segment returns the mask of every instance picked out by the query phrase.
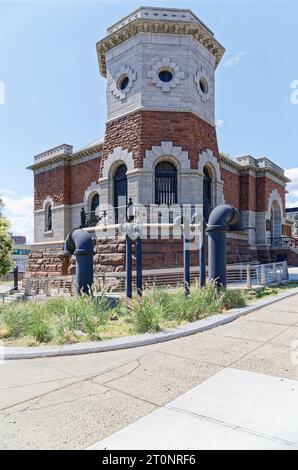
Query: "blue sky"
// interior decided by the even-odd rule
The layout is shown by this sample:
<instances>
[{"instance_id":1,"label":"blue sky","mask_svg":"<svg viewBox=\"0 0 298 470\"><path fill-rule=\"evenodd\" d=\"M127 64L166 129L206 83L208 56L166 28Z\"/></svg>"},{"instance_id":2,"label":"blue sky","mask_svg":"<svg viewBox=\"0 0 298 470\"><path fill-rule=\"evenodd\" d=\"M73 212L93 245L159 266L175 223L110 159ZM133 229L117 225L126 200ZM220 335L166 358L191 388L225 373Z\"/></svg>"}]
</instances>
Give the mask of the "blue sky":
<instances>
[{"instance_id":1,"label":"blue sky","mask_svg":"<svg viewBox=\"0 0 298 470\"><path fill-rule=\"evenodd\" d=\"M103 135L106 115L105 104L105 80L99 75L95 45L105 34L107 27L140 5L140 1L49 1L17 2L0 0L0 153L1 159L0 192L6 204L6 214L10 218L14 232L32 234L32 195L33 189L32 174L24 168L31 163L35 154L64 142L78 148ZM216 38L226 47L226 53L217 70L216 85L216 112L220 150L235 156L250 154L256 157L267 156L286 169L293 182L290 188L289 204L298 204L298 165L296 137L298 126L298 106L291 103L291 83L298 79L297 56L297 32L298 2L294 0L253 1L237 0L204 1L146 0L145 5L190 8L214 31Z\"/></svg>"}]
</instances>

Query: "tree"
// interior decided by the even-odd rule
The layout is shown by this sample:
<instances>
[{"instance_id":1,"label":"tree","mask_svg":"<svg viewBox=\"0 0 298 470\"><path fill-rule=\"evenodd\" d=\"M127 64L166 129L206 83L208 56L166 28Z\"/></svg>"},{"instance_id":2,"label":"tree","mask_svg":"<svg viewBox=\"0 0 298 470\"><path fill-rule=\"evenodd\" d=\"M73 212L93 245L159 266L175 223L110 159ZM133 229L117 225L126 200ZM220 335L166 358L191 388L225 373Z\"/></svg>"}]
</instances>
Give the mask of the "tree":
<instances>
[{"instance_id":1,"label":"tree","mask_svg":"<svg viewBox=\"0 0 298 470\"><path fill-rule=\"evenodd\" d=\"M2 212L3 204L0 197L0 277L10 272L13 266L12 255L12 240L8 232L9 224L7 220L2 216Z\"/></svg>"}]
</instances>

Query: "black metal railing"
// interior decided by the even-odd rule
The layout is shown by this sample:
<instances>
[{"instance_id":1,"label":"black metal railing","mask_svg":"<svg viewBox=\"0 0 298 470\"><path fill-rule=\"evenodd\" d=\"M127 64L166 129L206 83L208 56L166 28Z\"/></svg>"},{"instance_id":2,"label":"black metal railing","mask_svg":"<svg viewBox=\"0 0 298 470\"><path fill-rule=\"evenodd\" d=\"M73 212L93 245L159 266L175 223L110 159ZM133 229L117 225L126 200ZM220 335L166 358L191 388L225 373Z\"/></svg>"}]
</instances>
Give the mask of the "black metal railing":
<instances>
[{"instance_id":1,"label":"black metal railing","mask_svg":"<svg viewBox=\"0 0 298 470\"><path fill-rule=\"evenodd\" d=\"M191 220L195 213L197 213L197 209L195 205L163 204L155 204L149 205L133 204L131 197L128 203L126 206L122 206L100 210L87 212L82 207L81 214L81 228L95 227L99 224L108 225L123 223L134 220L139 223L146 223L161 224L165 223L172 224L177 216L186 217Z\"/></svg>"},{"instance_id":2,"label":"black metal railing","mask_svg":"<svg viewBox=\"0 0 298 470\"><path fill-rule=\"evenodd\" d=\"M128 221L131 221L135 218L133 213L134 209L133 203L131 197L127 205L106 209L86 212L84 208L81 209L81 228L96 227L100 222L105 225L124 223Z\"/></svg>"},{"instance_id":3,"label":"black metal railing","mask_svg":"<svg viewBox=\"0 0 298 470\"><path fill-rule=\"evenodd\" d=\"M298 248L298 239L295 238L290 236L282 236L280 237L269 237L268 242L269 240L269 244L273 247L288 247Z\"/></svg>"}]
</instances>

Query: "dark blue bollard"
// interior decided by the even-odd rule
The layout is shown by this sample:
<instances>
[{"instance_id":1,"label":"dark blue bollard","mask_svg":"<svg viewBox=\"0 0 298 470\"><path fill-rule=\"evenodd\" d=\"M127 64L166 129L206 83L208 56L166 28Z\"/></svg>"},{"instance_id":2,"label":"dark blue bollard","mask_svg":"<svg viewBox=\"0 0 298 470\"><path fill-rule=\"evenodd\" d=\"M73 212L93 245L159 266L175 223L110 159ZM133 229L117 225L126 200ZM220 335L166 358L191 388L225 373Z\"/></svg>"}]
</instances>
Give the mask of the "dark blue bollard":
<instances>
[{"instance_id":1,"label":"dark blue bollard","mask_svg":"<svg viewBox=\"0 0 298 470\"><path fill-rule=\"evenodd\" d=\"M186 237L186 235L184 232L183 237L183 245L184 271L184 287L185 295L189 295L190 291L190 260L189 245L189 241Z\"/></svg>"},{"instance_id":2,"label":"dark blue bollard","mask_svg":"<svg viewBox=\"0 0 298 470\"><path fill-rule=\"evenodd\" d=\"M202 223L203 224L202 231L202 242L200 250L200 274L199 281L200 287L204 287L206 283L206 255L205 251L206 247L206 224L204 220Z\"/></svg>"},{"instance_id":3,"label":"dark blue bollard","mask_svg":"<svg viewBox=\"0 0 298 470\"><path fill-rule=\"evenodd\" d=\"M66 239L65 246L65 252L76 255L76 272L77 292L79 295L82 293L92 294L93 276L93 242L90 234L86 231L77 228L70 231Z\"/></svg>"},{"instance_id":4,"label":"dark blue bollard","mask_svg":"<svg viewBox=\"0 0 298 470\"><path fill-rule=\"evenodd\" d=\"M126 276L125 283L126 297L128 298L132 298L132 241L128 233L126 236L126 256L125 260L126 268Z\"/></svg>"},{"instance_id":5,"label":"dark blue bollard","mask_svg":"<svg viewBox=\"0 0 298 470\"><path fill-rule=\"evenodd\" d=\"M136 279L137 291L138 295L142 296L142 240L141 236L139 236L136 241Z\"/></svg>"},{"instance_id":6,"label":"dark blue bollard","mask_svg":"<svg viewBox=\"0 0 298 470\"><path fill-rule=\"evenodd\" d=\"M14 290L17 291L18 289L18 266L16 266L18 265L14 266L13 270L14 286Z\"/></svg>"},{"instance_id":7,"label":"dark blue bollard","mask_svg":"<svg viewBox=\"0 0 298 470\"><path fill-rule=\"evenodd\" d=\"M207 226L208 240L208 259L209 281L214 281L218 287L226 287L226 269L227 261L226 238L226 231L242 231L243 229L242 218L240 212L235 208L226 204L222 205L218 206L211 212Z\"/></svg>"}]
</instances>

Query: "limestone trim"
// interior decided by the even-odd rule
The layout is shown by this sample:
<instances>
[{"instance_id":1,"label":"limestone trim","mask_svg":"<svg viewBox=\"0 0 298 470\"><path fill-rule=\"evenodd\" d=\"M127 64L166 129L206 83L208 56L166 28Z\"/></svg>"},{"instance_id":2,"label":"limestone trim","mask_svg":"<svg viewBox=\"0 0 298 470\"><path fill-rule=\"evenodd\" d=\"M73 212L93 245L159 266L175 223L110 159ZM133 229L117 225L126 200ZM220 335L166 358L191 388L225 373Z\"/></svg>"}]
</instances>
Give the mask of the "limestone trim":
<instances>
[{"instance_id":1,"label":"limestone trim","mask_svg":"<svg viewBox=\"0 0 298 470\"><path fill-rule=\"evenodd\" d=\"M174 61L167 57L164 57L160 60L153 64L147 74L147 77L152 79L151 80L159 89L160 87L162 92L170 92L171 88L176 88L180 84L181 80L185 80L185 73L180 70L180 66L175 63ZM163 82L159 77L159 73L163 70L167 70L173 74L173 78L168 82Z\"/></svg>"},{"instance_id":2,"label":"limestone trim","mask_svg":"<svg viewBox=\"0 0 298 470\"><path fill-rule=\"evenodd\" d=\"M211 192L212 202L212 206L213 208L220 204L224 203L223 182L221 178L221 171L220 164L216 157L210 149L206 149L198 155L198 170L201 176L204 177L204 167L209 168L212 174L212 188Z\"/></svg>"},{"instance_id":3,"label":"limestone trim","mask_svg":"<svg viewBox=\"0 0 298 470\"><path fill-rule=\"evenodd\" d=\"M127 149L123 149L122 147L116 147L112 153L108 155L106 159L103 164L102 174L102 178L108 178L112 169L118 164L123 163L126 165L128 171L134 170L134 166L133 153L128 151Z\"/></svg>"},{"instance_id":4,"label":"limestone trim","mask_svg":"<svg viewBox=\"0 0 298 470\"><path fill-rule=\"evenodd\" d=\"M181 147L174 146L172 141L166 141L162 142L160 146L153 146L151 150L146 150L144 159L143 164L143 168L149 170L153 170L157 162L162 158L166 158L173 159L178 166L181 171L190 169L190 162L187 151L183 151Z\"/></svg>"},{"instance_id":5,"label":"limestone trim","mask_svg":"<svg viewBox=\"0 0 298 470\"><path fill-rule=\"evenodd\" d=\"M212 82L208 74L206 69L204 67L200 66L194 76L194 79L198 92L201 97L202 102L206 103L212 99L213 97ZM202 81L206 83L206 89L204 92L202 89L201 83Z\"/></svg>"},{"instance_id":6,"label":"limestone trim","mask_svg":"<svg viewBox=\"0 0 298 470\"><path fill-rule=\"evenodd\" d=\"M112 84L111 91L111 92L115 97L116 98L121 100L122 102L126 97L127 95L132 88L135 80L137 79L137 74L131 67L127 65L123 65L118 71L116 74L115 79ZM122 90L119 86L119 82L122 80L120 79L125 77L129 78L128 79L128 83L125 89Z\"/></svg>"},{"instance_id":7,"label":"limestone trim","mask_svg":"<svg viewBox=\"0 0 298 470\"><path fill-rule=\"evenodd\" d=\"M198 169L200 174L203 175L203 170L205 166L211 166L211 169L213 169L213 173L215 173L217 182L218 182L222 183L221 176L221 171L219 162L210 149L207 149L202 152L199 155L198 165Z\"/></svg>"},{"instance_id":8,"label":"limestone trim","mask_svg":"<svg viewBox=\"0 0 298 470\"><path fill-rule=\"evenodd\" d=\"M44 199L43 203L43 207L42 211L45 211L48 206L51 205L52 209L54 208L54 200L49 196L48 196Z\"/></svg>"},{"instance_id":9,"label":"limestone trim","mask_svg":"<svg viewBox=\"0 0 298 470\"><path fill-rule=\"evenodd\" d=\"M200 23L194 22L181 21L173 22L165 20L153 20L141 18L133 18L130 22L107 36L102 40L97 43L97 52L100 72L105 78L107 73L106 66L106 53L118 45L140 33L148 33L153 34L157 29L159 33L165 34L190 35L199 43L209 51L215 58L216 67L218 65L225 51L224 47L214 38L213 34Z\"/></svg>"},{"instance_id":10,"label":"limestone trim","mask_svg":"<svg viewBox=\"0 0 298 470\"><path fill-rule=\"evenodd\" d=\"M100 189L97 181L93 182L87 188L84 193L84 206L89 212L91 203L93 197L97 194L100 196Z\"/></svg>"},{"instance_id":11,"label":"limestone trim","mask_svg":"<svg viewBox=\"0 0 298 470\"><path fill-rule=\"evenodd\" d=\"M268 221L271 217L271 211L273 203L276 202L278 203L281 213L282 220L283 222L284 218L283 216L284 212L282 198L278 190L276 188L271 191L268 201L268 208L266 214L266 219L268 219Z\"/></svg>"}]
</instances>

